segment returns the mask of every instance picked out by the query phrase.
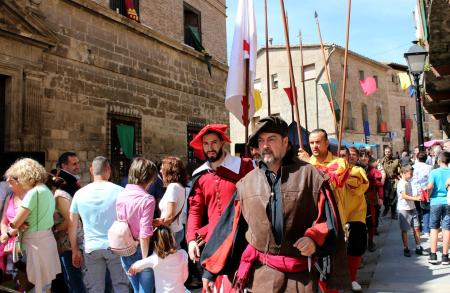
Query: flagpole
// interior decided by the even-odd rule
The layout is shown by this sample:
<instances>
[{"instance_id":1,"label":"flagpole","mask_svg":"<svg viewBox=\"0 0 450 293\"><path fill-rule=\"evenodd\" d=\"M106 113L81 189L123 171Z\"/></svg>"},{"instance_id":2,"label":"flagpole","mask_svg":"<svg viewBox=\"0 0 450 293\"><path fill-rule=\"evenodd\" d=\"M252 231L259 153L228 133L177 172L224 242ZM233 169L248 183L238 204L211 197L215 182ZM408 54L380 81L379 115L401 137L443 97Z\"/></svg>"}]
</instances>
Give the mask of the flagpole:
<instances>
[{"instance_id":1,"label":"flagpole","mask_svg":"<svg viewBox=\"0 0 450 293\"><path fill-rule=\"evenodd\" d=\"M284 3L284 0L280 0L281 11L285 36L287 52L289 65L289 73L291 84L291 89L293 100L295 104L295 110L296 118L297 130L299 141L299 148L303 150L303 142L301 133L300 118L298 106L298 101L296 88L292 61L290 44L289 37L288 29L288 25Z\"/></svg>"},{"instance_id":2,"label":"flagpole","mask_svg":"<svg viewBox=\"0 0 450 293\"><path fill-rule=\"evenodd\" d=\"M249 100L249 82L250 80L249 75L250 71L249 69L250 65L249 58L245 58L245 77L246 81L245 82L245 86L244 105L245 105L244 110L245 111L244 116L245 119L243 119L245 124L245 146L246 144L245 151L246 157L249 153L248 145L249 127L249 107L250 109Z\"/></svg>"},{"instance_id":3,"label":"flagpole","mask_svg":"<svg viewBox=\"0 0 450 293\"><path fill-rule=\"evenodd\" d=\"M291 121L295 121L294 110L294 101L291 102L293 103L290 103L291 111ZM291 95L292 96L292 87L291 80L290 83ZM294 99L293 98L293 97L290 98Z\"/></svg>"},{"instance_id":4,"label":"flagpole","mask_svg":"<svg viewBox=\"0 0 450 293\"><path fill-rule=\"evenodd\" d=\"M342 138L343 134L343 118L345 114L345 96L346 92L347 72L348 51L349 39L350 22L351 10L351 0L348 0L347 26L346 35L346 44L344 58L344 62L343 85L341 101L341 116L339 128L338 147L338 155L341 147Z\"/></svg>"},{"instance_id":5,"label":"flagpole","mask_svg":"<svg viewBox=\"0 0 450 293\"><path fill-rule=\"evenodd\" d=\"M268 25L267 6L267 0L264 1L265 15L265 38L266 47L265 45L266 59L266 67L267 93L268 113L269 117L271 114L271 110L270 91L270 80L269 61L269 49L268 30Z\"/></svg>"},{"instance_id":6,"label":"flagpole","mask_svg":"<svg viewBox=\"0 0 450 293\"><path fill-rule=\"evenodd\" d=\"M305 75L303 57L303 51L302 38L301 29L299 32L299 45L300 51L301 69L301 73L303 97L304 110L305 120L305 126L307 133L308 131L308 125L307 114L306 99L305 80Z\"/></svg>"},{"instance_id":7,"label":"flagpole","mask_svg":"<svg viewBox=\"0 0 450 293\"><path fill-rule=\"evenodd\" d=\"M295 104L292 91L292 81L290 78L290 83L289 87L291 90L291 95L292 103L290 103L291 111L291 121L293 122L295 121L294 108L294 104ZM286 15L287 31L289 35L289 19L288 14L286 11Z\"/></svg>"},{"instance_id":8,"label":"flagpole","mask_svg":"<svg viewBox=\"0 0 450 293\"><path fill-rule=\"evenodd\" d=\"M318 30L318 32L320 40L321 49L323 57L324 65L324 69L326 73L327 80L329 93L330 97L330 103L332 111L336 135L338 134L337 131L337 122L335 112L333 96L331 86L331 82L330 75L328 69L327 62L324 49L323 43L318 16L317 12L315 12L315 18Z\"/></svg>"}]
</instances>

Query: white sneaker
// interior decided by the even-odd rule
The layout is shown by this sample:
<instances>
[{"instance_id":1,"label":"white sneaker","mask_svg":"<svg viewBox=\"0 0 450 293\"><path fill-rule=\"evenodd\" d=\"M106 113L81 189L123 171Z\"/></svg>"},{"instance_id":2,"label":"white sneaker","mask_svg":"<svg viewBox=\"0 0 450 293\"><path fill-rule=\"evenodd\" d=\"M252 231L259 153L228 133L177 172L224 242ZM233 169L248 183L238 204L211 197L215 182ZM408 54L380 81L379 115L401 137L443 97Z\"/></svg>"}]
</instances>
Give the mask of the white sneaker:
<instances>
[{"instance_id":1,"label":"white sneaker","mask_svg":"<svg viewBox=\"0 0 450 293\"><path fill-rule=\"evenodd\" d=\"M355 292L360 292L362 291L362 287L361 286L358 282L354 281L352 283L352 291Z\"/></svg>"}]
</instances>

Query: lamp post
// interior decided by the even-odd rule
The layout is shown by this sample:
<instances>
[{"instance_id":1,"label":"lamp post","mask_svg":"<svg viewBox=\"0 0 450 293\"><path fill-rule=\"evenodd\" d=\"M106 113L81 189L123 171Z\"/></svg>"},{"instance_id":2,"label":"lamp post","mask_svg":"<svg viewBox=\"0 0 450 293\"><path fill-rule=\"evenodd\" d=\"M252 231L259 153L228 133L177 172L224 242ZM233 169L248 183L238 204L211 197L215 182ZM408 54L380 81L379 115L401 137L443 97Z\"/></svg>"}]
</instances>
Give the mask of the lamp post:
<instances>
[{"instance_id":1,"label":"lamp post","mask_svg":"<svg viewBox=\"0 0 450 293\"><path fill-rule=\"evenodd\" d=\"M428 52L422 47L416 44L414 44L404 55L408 65L409 72L413 76L414 80L415 89L416 95L416 108L418 136L418 143L420 151L424 151L424 145L423 128L422 115L419 84L420 80L420 75L423 74L425 62Z\"/></svg>"}]
</instances>

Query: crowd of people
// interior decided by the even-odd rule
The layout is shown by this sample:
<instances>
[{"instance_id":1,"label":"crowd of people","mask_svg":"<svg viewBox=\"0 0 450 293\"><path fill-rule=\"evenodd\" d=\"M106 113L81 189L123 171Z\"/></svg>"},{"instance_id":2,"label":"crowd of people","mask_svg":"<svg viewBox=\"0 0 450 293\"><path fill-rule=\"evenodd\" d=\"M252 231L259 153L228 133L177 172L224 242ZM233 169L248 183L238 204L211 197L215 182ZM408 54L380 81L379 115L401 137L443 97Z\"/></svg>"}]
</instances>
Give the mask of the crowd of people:
<instances>
[{"instance_id":1,"label":"crowd of people","mask_svg":"<svg viewBox=\"0 0 450 293\"><path fill-rule=\"evenodd\" d=\"M245 290L252 292L338 292L349 289L362 291L356 275L365 252L377 250L376 239L379 218L389 216L399 222L404 256L411 257L407 231L413 230L416 255L429 255L429 263L438 264L437 252L438 232L442 229L443 249L440 263L449 265L448 253L450 238L450 141L434 147L427 153L416 148L412 157L405 152L395 158L391 147L384 148L384 158L376 159L370 148L341 147L336 155L330 151L327 131L320 129L313 130L309 136L310 153L294 147L288 139L288 124L279 117L271 116L259 120L249 138L250 159L232 156L226 149L230 142L226 125L212 124L205 126L189 143L204 164L189 175L180 157L166 156L158 166L147 158L135 157L132 161L127 175L118 185L110 181L112 169L107 157L97 156L90 163L91 182L82 187L80 183L80 161L75 151L61 154L55 169L49 172L34 159L21 158L8 168L0 185L0 199L2 203L0 265L2 280L21 292L188 292L187 287L203 287L204 292L229 292ZM421 237L429 238L431 249L427 252L421 245Z\"/></svg>"}]
</instances>

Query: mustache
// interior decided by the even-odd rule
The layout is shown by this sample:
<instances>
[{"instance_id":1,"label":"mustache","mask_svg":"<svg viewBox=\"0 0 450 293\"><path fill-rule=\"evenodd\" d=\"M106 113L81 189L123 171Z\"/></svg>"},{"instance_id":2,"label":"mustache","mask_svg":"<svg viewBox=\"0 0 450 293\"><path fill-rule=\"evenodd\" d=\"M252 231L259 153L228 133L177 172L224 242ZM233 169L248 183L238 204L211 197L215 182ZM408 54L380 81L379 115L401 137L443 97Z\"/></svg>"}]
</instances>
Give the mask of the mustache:
<instances>
[{"instance_id":1,"label":"mustache","mask_svg":"<svg viewBox=\"0 0 450 293\"><path fill-rule=\"evenodd\" d=\"M273 152L270 150L262 150L264 151L260 154L263 155L267 155L265 154L272 155L273 155Z\"/></svg>"}]
</instances>

